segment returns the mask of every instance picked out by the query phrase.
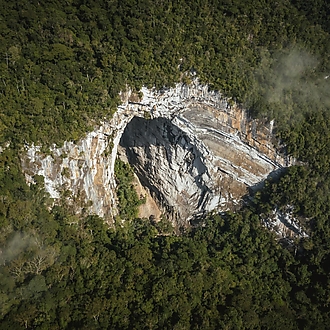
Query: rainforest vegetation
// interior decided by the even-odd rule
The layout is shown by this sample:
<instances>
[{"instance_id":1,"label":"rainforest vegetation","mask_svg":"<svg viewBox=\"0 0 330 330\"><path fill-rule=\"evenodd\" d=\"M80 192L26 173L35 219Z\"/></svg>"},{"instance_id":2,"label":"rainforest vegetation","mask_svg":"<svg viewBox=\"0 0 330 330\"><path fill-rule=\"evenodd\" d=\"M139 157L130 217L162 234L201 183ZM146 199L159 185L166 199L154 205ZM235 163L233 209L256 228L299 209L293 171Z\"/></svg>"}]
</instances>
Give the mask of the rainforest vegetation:
<instances>
[{"instance_id":1,"label":"rainforest vegetation","mask_svg":"<svg viewBox=\"0 0 330 330\"><path fill-rule=\"evenodd\" d=\"M330 46L329 5L326 0L309 1L291 0L195 0L28 0L0 1L0 316L0 329L324 329L330 328L330 160ZM105 223L102 218L84 213L77 215L63 200L55 205L43 189L43 177L36 176L34 185L27 186L19 164L26 144L41 144L45 151L53 144L61 145L65 140L77 140L105 118L110 118L119 103L119 92L129 87L137 91L143 86L162 88L171 86L178 82L189 83L193 71L200 80L247 108L252 116L268 120L275 119L279 143L285 152L299 160L301 165L289 168L280 179L267 181L263 190L254 193L247 205L238 212L208 215L199 225L176 234L164 218L160 224L136 218L136 208L141 202L131 188L132 170L118 161L116 167L120 213L112 227ZM264 228L262 220L276 208L281 209L290 204L308 236L284 245L280 244L273 233Z\"/></svg>"}]
</instances>

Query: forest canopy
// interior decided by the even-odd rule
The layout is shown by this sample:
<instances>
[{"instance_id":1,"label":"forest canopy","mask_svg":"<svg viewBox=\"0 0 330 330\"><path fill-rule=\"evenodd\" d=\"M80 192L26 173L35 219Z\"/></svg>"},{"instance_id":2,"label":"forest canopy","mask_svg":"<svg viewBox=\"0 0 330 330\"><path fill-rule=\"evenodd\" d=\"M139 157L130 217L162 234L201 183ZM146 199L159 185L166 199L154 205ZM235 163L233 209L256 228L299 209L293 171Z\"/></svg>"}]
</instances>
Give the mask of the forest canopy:
<instances>
[{"instance_id":1,"label":"forest canopy","mask_svg":"<svg viewBox=\"0 0 330 330\"><path fill-rule=\"evenodd\" d=\"M330 323L330 178L329 157L330 149L329 80L330 70L329 6L326 0L310 1L290 0L222 0L187 1L153 0L100 0L0 1L0 329L317 329L326 329ZM139 91L142 86L161 88L171 86L178 82L189 83L191 71L196 72L201 82L233 99L246 108L252 116L276 121L278 138L285 152L299 160L301 165L290 167L280 179L267 181L264 188L253 195L249 204L236 213L214 214L201 220L201 224L176 236L165 218L159 224L136 218L136 208L140 201L131 189L132 170L117 162L118 193L121 197L120 213L115 226L110 228L100 217L86 214L76 215L63 199L56 206L43 189L43 177L35 177L36 184L28 186L21 171L20 160L24 144L41 144L45 150L52 144L60 145L66 140L78 140L102 120L111 117L120 101L119 92L129 88ZM275 208L283 209L290 204L308 235L284 247L261 223Z\"/></svg>"}]
</instances>

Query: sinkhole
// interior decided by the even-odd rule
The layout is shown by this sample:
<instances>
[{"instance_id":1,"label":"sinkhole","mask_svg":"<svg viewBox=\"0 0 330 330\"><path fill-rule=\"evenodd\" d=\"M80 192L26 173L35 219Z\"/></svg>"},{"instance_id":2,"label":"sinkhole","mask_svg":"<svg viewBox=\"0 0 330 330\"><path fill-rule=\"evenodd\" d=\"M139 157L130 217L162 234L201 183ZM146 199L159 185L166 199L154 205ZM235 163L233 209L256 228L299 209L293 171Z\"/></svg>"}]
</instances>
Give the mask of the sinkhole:
<instances>
[{"instance_id":1,"label":"sinkhole","mask_svg":"<svg viewBox=\"0 0 330 330\"><path fill-rule=\"evenodd\" d=\"M170 120L166 118L147 119L138 117L134 117L127 125L120 140L120 146L124 149L128 161L132 166L142 185L147 188L161 209L170 218L181 225L185 225L189 219L196 215L204 212L205 208L205 204L208 200L207 196L210 191L206 183L205 179L208 175L207 167L204 163L203 156L190 136L183 131Z\"/></svg>"}]
</instances>

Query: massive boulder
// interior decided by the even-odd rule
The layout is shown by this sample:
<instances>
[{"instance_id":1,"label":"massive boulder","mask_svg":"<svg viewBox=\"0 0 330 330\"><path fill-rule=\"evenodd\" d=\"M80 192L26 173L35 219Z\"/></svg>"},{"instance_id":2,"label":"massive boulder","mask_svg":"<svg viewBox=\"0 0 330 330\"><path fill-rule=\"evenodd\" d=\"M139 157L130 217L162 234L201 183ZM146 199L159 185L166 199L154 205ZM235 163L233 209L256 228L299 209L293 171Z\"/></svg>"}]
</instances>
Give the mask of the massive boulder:
<instances>
[{"instance_id":1,"label":"massive boulder","mask_svg":"<svg viewBox=\"0 0 330 330\"><path fill-rule=\"evenodd\" d=\"M52 147L49 154L43 154L39 146L28 145L22 164L28 182L33 182L33 175L38 174L44 177L45 187L52 198L57 199L63 195L75 205L77 212L88 206L90 212L111 219L116 213L116 201L114 171L114 164L119 143L126 151L127 158L134 168L142 184L149 190L161 209L177 224L184 225L192 218L209 211L231 209L238 205L249 187L257 185L273 173L290 164L290 159L281 156L273 143L273 122L267 124L249 119L247 112L230 100L223 97L219 92L209 91L207 86L200 85L196 79L191 85L178 84L175 88L160 90L142 88L142 98L128 92L121 95L123 102L111 120L106 120L98 127L77 143L67 142L61 147Z\"/></svg>"}]
</instances>

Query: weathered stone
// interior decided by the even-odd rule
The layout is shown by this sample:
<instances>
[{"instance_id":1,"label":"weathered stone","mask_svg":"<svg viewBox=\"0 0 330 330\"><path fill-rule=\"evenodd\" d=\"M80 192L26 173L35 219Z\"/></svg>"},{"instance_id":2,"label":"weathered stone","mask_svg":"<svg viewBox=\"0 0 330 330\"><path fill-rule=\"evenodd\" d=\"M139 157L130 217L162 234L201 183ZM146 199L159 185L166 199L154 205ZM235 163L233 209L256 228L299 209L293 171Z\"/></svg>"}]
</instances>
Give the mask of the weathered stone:
<instances>
[{"instance_id":1,"label":"weathered stone","mask_svg":"<svg viewBox=\"0 0 330 330\"><path fill-rule=\"evenodd\" d=\"M193 216L215 209L224 210L231 208L238 204L248 187L255 185L266 178L270 173L290 164L290 160L280 155L272 143L273 135L273 123L262 125L256 121L249 120L246 111L235 105L230 106L225 98L218 92L208 91L208 87L200 85L197 80L190 86L179 84L174 88L161 91L142 89L143 96L141 100L127 92L121 95L123 103L110 121L105 122L77 143L67 142L60 148L51 148L51 155L42 154L39 147L27 145L27 152L23 162L23 168L28 182L32 182L32 174L44 175L45 187L53 198L58 199L62 189L71 191L71 199L76 201L78 196L84 202L93 201L89 212L111 218L116 212L116 204L114 172L114 164L120 140L141 181L151 192L163 210L167 210L175 221L184 224Z\"/></svg>"}]
</instances>

